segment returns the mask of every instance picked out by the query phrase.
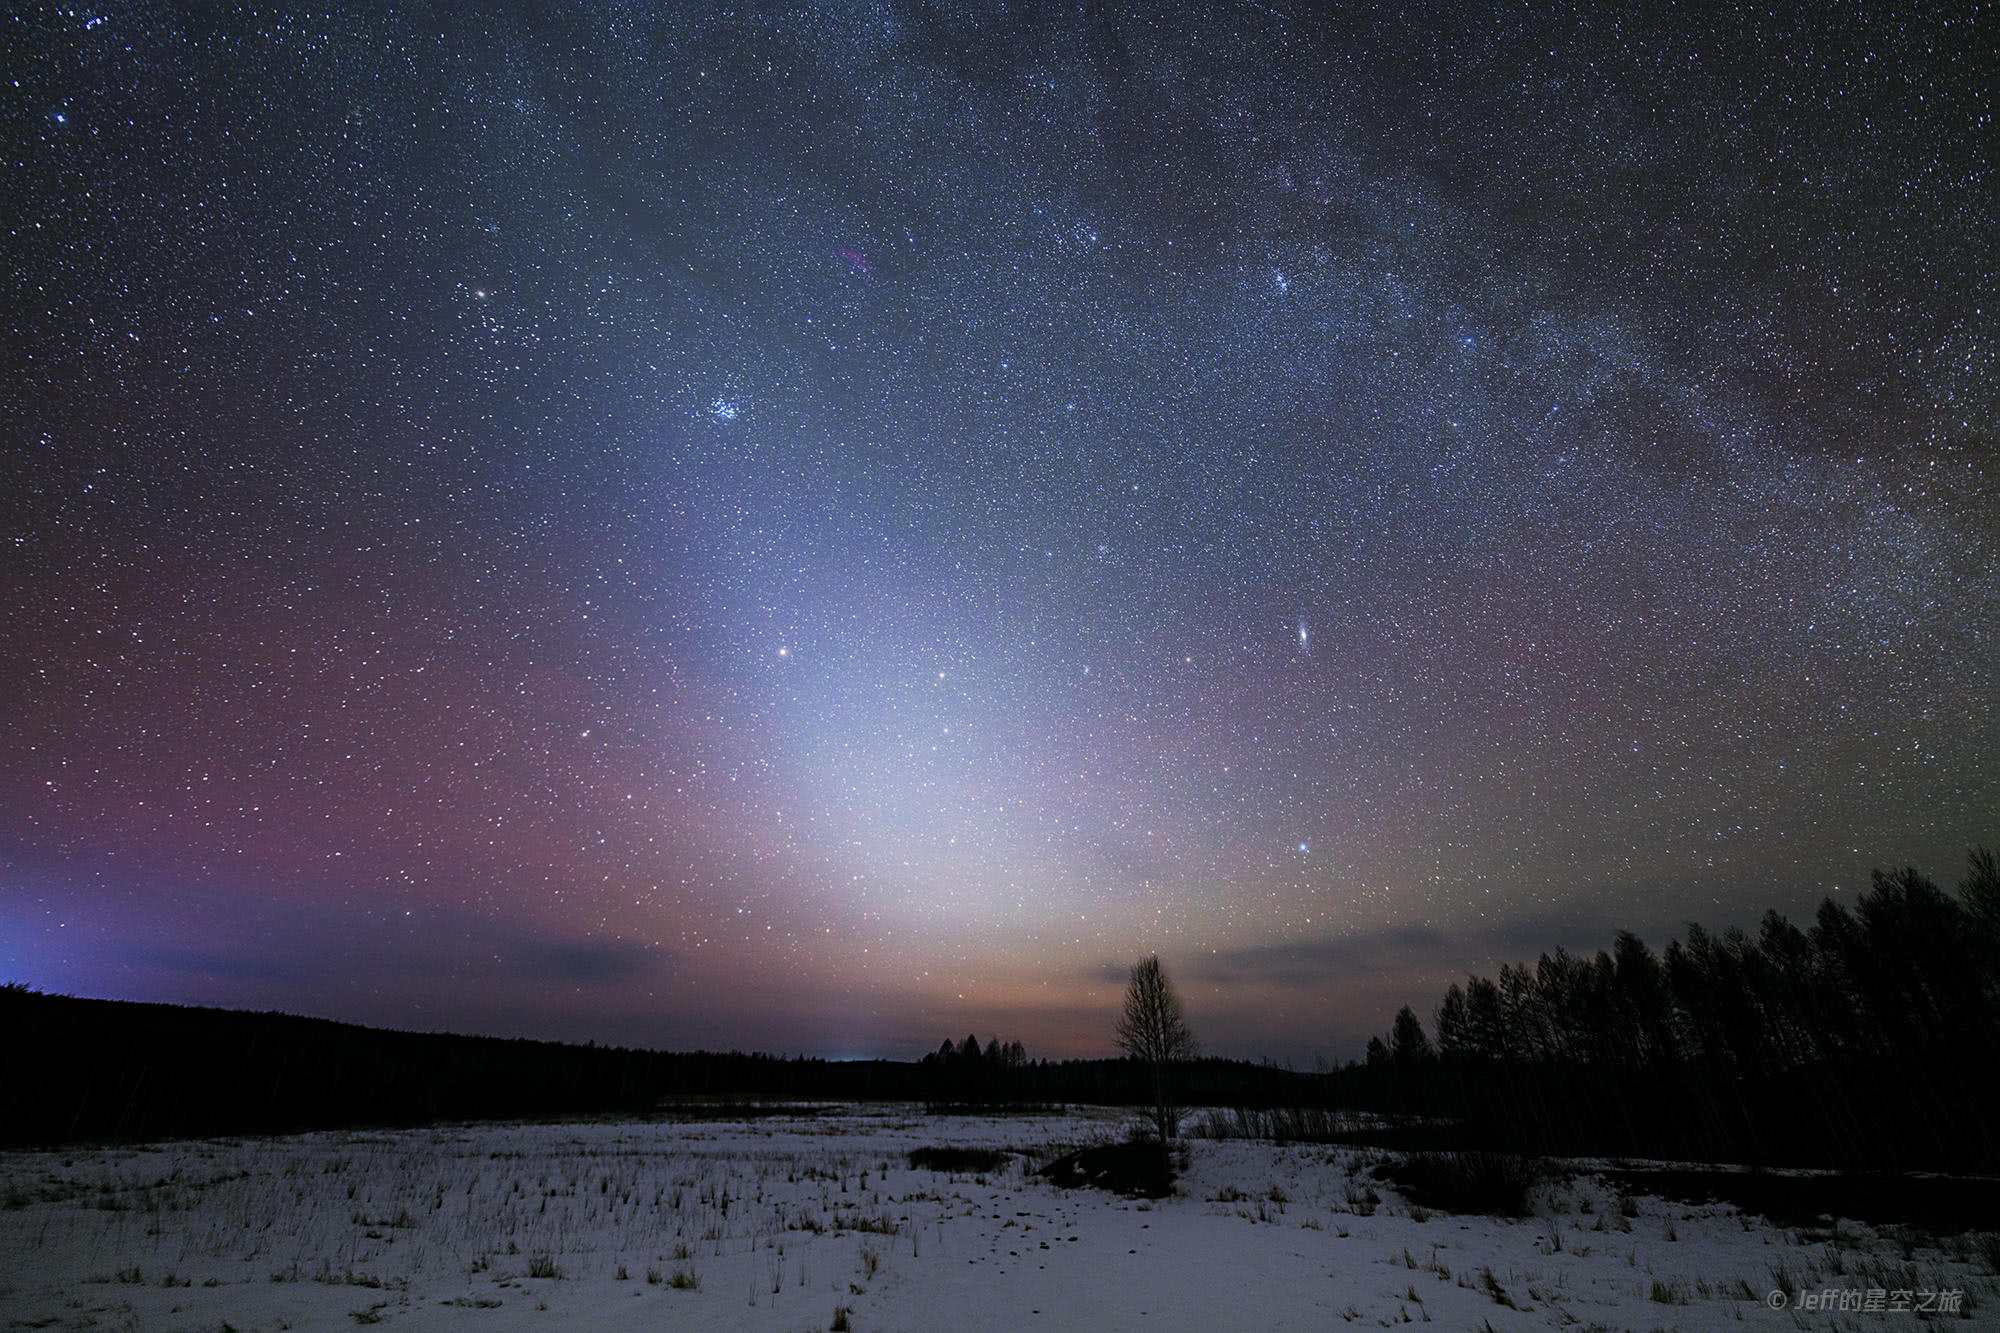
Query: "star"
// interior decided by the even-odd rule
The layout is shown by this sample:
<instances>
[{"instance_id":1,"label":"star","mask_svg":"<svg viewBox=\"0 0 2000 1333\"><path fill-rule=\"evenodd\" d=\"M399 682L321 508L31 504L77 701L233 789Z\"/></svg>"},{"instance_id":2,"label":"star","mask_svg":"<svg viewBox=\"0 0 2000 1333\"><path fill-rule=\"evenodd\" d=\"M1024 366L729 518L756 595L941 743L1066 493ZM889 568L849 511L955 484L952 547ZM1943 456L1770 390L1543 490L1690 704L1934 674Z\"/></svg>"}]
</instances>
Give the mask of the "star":
<instances>
[{"instance_id":1,"label":"star","mask_svg":"<svg viewBox=\"0 0 2000 1333\"><path fill-rule=\"evenodd\" d=\"M1040 7L1034 42L964 5L910 23L784 24L697 0L623 8L603 29L520 5L415 25L396 8L149 25L81 8L33 29L6 250L11 584L0 631L1 961L42 987L654 1045L898 1052L963 985L1058 1056L1104 1053L1084 1028L1094 978L1151 950L1262 986L1231 1008L1231 1050L1351 1053L1433 978L1497 965L1496 940L1536 953L1812 913L1825 886L1906 864L1949 878L2000 802L2000 621L1987 268L1986 88L1952 7L1858 7L1803 61L1781 25L1719 24L1685 6L1622 29L1531 6L1499 27L1462 5L1409 26L1307 4L1232 7L1228 40L1124 6ZM1354 983L1260 973L1282 951L1326 945L1329 916L1359 938L1423 939L1403 973ZM214 70L231 70L231 106L320 108L253 136L216 113ZM371 930L409 910L407 950L382 954Z\"/></svg>"}]
</instances>

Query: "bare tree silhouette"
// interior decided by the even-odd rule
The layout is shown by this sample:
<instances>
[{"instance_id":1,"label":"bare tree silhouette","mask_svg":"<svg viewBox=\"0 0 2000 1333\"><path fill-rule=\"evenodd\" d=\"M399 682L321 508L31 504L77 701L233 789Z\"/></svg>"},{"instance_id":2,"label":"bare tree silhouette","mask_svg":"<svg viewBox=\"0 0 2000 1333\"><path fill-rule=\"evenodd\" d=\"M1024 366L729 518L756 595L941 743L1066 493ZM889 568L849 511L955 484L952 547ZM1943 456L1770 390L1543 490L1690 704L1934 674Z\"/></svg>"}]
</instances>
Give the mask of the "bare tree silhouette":
<instances>
[{"instance_id":1,"label":"bare tree silhouette","mask_svg":"<svg viewBox=\"0 0 2000 1333\"><path fill-rule=\"evenodd\" d=\"M1198 1056L1199 1046L1185 1022L1181 1007L1156 954L1132 966L1122 1014L1115 1027L1116 1042L1123 1054L1150 1065L1153 1085L1153 1107L1151 1117L1162 1144L1172 1140L1177 1132L1181 1111L1172 1098L1169 1065Z\"/></svg>"}]
</instances>

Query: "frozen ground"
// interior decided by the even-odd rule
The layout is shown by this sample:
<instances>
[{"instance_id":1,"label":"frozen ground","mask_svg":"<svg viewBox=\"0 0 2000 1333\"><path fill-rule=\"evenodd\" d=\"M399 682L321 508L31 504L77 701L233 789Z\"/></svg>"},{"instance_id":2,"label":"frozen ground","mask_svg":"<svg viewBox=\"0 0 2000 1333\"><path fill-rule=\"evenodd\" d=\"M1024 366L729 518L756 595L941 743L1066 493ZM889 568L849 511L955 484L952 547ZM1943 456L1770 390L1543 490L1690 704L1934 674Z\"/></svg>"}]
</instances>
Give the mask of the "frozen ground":
<instances>
[{"instance_id":1,"label":"frozen ground","mask_svg":"<svg viewBox=\"0 0 2000 1333\"><path fill-rule=\"evenodd\" d=\"M2000 1328L2000 1297L1984 1236L1931 1241L1845 1223L1802 1234L1713 1207L1620 1196L1586 1175L1545 1191L1539 1216L1513 1221L1416 1209L1370 1173L1378 1155L1356 1150L1197 1140L1176 1196L1151 1203L1050 1185L1029 1172L1064 1149L1116 1137L1125 1121L1110 1112L1012 1118L945 1117L874 1107L732 1122L485 1126L197 1142L83 1152L0 1154L0 1329L332 1330L371 1324L428 1330L700 1329L719 1330L1323 1329L1428 1322L1450 1329L1895 1328L1924 1316L1893 1312L1898 1293L1963 1292L1953 1324ZM1024 1151L987 1173L911 1169L909 1150L942 1145ZM1800 1312L1802 1293L1873 1291L1884 1312ZM1789 1308L1768 1308L1775 1287Z\"/></svg>"}]
</instances>

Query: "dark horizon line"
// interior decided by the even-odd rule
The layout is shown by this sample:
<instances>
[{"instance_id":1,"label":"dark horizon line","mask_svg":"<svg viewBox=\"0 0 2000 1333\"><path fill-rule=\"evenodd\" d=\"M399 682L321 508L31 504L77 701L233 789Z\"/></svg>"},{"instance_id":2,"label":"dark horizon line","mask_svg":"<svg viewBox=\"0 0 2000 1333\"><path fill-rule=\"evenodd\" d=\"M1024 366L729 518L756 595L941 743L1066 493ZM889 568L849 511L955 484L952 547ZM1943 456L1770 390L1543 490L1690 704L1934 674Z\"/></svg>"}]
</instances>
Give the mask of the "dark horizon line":
<instances>
[{"instance_id":1,"label":"dark horizon line","mask_svg":"<svg viewBox=\"0 0 2000 1333\"><path fill-rule=\"evenodd\" d=\"M280 1018L385 1034L415 1037L439 1037L668 1056L709 1056L763 1059L782 1062L807 1061L833 1065L883 1064L917 1066L936 1051L933 1047L913 1057L817 1055L804 1052L790 1053L759 1049L678 1048L503 1034L487 1031L391 1026L283 1009L257 1009L208 1004L47 991L23 982L0 982L0 990L45 998L89 1003ZM1078 1063L1115 1063L1129 1058L1113 1051L1102 1055L1037 1058L1051 1065ZM1203 1054L1195 1059L1258 1066L1286 1067L1268 1058ZM1336 1068L1353 1061L1328 1066Z\"/></svg>"}]
</instances>

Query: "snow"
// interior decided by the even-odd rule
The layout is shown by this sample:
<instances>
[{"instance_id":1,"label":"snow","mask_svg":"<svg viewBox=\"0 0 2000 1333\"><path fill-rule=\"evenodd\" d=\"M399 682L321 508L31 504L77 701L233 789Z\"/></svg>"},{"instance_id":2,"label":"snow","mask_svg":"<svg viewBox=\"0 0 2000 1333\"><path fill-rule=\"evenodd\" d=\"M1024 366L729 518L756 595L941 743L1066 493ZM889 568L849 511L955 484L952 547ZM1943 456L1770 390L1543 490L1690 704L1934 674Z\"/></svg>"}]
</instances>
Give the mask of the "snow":
<instances>
[{"instance_id":1,"label":"snow","mask_svg":"<svg viewBox=\"0 0 2000 1333\"><path fill-rule=\"evenodd\" d=\"M1546 1189L1536 1216L1520 1220L1426 1212L1371 1175L1381 1155L1362 1149L1196 1140L1175 1197L1150 1202L1053 1186L1030 1171L1065 1150L1119 1137L1128 1118L1107 1110L1020 1117L927 1116L916 1108L867 1105L722 1122L481 1125L0 1155L0 1328L151 1330L346 1330L368 1322L414 1330L626 1329L829 1330L842 1315L855 1330L1307 1329L1431 1322L1450 1329L1858 1328L1915 1315L1790 1309L1822 1292L1961 1292L1966 1322L1993 1321L2000 1297L1981 1237L1929 1241L1846 1222L1804 1235L1719 1206L1622 1199L1589 1174ZM1010 1148L1027 1154L986 1175L910 1168L910 1149L938 1145ZM1788 1309L1769 1309L1767 1295L1782 1282Z\"/></svg>"}]
</instances>

